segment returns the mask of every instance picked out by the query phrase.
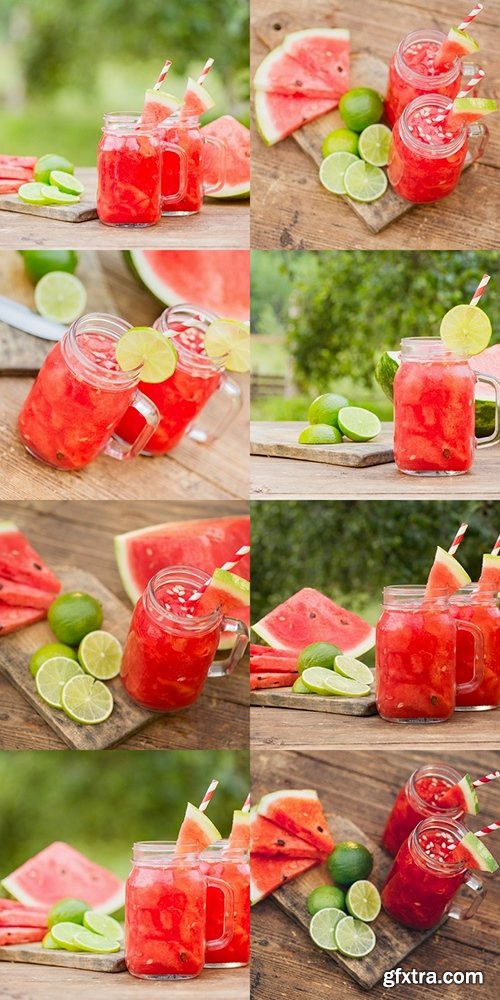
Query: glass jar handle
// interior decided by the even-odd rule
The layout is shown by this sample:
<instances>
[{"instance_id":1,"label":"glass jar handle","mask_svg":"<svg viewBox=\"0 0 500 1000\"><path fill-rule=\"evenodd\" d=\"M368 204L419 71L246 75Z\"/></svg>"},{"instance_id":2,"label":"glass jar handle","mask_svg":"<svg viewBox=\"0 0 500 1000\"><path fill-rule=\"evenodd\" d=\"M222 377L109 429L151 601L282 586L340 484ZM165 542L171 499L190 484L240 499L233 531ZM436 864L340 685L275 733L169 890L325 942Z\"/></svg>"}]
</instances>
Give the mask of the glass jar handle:
<instances>
[{"instance_id":1,"label":"glass jar handle","mask_svg":"<svg viewBox=\"0 0 500 1000\"><path fill-rule=\"evenodd\" d=\"M116 434L112 436L103 449L104 454L118 460L133 458L140 453L157 428L161 418L159 411L155 404L137 389L130 403L130 407L136 410L145 419L145 425L136 438L131 444L124 441Z\"/></svg>"},{"instance_id":2,"label":"glass jar handle","mask_svg":"<svg viewBox=\"0 0 500 1000\"><path fill-rule=\"evenodd\" d=\"M223 894L224 898L224 919L223 923L222 934L219 938L215 939L206 940L206 946L216 949L223 948L231 941L234 935L234 909L235 905L234 898L234 893L232 887L225 881L212 876L206 876L206 881L207 885L220 890Z\"/></svg>"},{"instance_id":3,"label":"glass jar handle","mask_svg":"<svg viewBox=\"0 0 500 1000\"><path fill-rule=\"evenodd\" d=\"M467 138L468 136L467 153L464 162L464 167L472 164L482 157L484 153L489 140L489 131L486 125L482 123L475 123L467 126Z\"/></svg>"},{"instance_id":4,"label":"glass jar handle","mask_svg":"<svg viewBox=\"0 0 500 1000\"><path fill-rule=\"evenodd\" d=\"M212 194L220 190L224 186L225 180L225 172L226 150L225 144L222 140L211 137L203 137L204 144L212 144L218 151L218 157L216 158L217 166L217 182L213 185L209 185L203 184L203 188L204 194Z\"/></svg>"},{"instance_id":5,"label":"glass jar handle","mask_svg":"<svg viewBox=\"0 0 500 1000\"><path fill-rule=\"evenodd\" d=\"M188 182L188 161L186 151L179 146L166 142L162 142L161 146L162 152L166 150L173 152L179 157L180 164L179 187L178 191L172 194L166 195L162 193L161 198L162 204L182 200L186 194Z\"/></svg>"},{"instance_id":6,"label":"glass jar handle","mask_svg":"<svg viewBox=\"0 0 500 1000\"><path fill-rule=\"evenodd\" d=\"M232 673L240 661L246 650L249 640L249 632L247 626L239 620L225 617L222 623L221 637L226 635L235 637L234 644L229 655L223 660L214 660L208 672L208 677L219 677L228 675Z\"/></svg>"},{"instance_id":7,"label":"glass jar handle","mask_svg":"<svg viewBox=\"0 0 500 1000\"><path fill-rule=\"evenodd\" d=\"M489 436L482 438L476 438L476 448L487 447L494 445L500 441L500 427L499 414L500 400L499 395L500 381L492 376L476 373L476 380L492 386L494 390L495 400L495 424L494 431Z\"/></svg>"},{"instance_id":8,"label":"glass jar handle","mask_svg":"<svg viewBox=\"0 0 500 1000\"><path fill-rule=\"evenodd\" d=\"M239 411L242 405L242 400L241 391L237 383L232 380L224 373L221 378L220 383L216 391L225 396L227 401L227 406L219 421L211 431L205 429L201 426L197 424L193 424L188 428L186 433L190 438L198 443L203 444L211 443L219 437Z\"/></svg>"},{"instance_id":9,"label":"glass jar handle","mask_svg":"<svg viewBox=\"0 0 500 1000\"><path fill-rule=\"evenodd\" d=\"M467 877L464 882L464 885L471 889L473 895L467 907L465 898L462 902L453 900L448 910L446 911L448 916L458 920L465 920L470 918L477 910L483 901L486 891L481 880L469 872Z\"/></svg>"},{"instance_id":10,"label":"glass jar handle","mask_svg":"<svg viewBox=\"0 0 500 1000\"><path fill-rule=\"evenodd\" d=\"M464 631L468 632L472 635L474 647L473 674L469 681L456 685L456 690L462 693L469 693L476 690L483 681L484 669L484 643L483 634L480 628L476 624L456 619L457 631Z\"/></svg>"}]
</instances>

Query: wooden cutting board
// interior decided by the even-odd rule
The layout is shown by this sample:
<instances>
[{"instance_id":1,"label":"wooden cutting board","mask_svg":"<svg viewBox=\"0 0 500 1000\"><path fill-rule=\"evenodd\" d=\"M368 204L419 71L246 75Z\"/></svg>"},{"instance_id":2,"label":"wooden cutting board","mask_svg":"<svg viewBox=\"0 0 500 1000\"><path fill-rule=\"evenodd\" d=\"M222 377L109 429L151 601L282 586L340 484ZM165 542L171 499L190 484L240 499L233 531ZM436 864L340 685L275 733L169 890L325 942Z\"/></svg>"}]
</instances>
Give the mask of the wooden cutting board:
<instances>
[{"instance_id":1,"label":"wooden cutting board","mask_svg":"<svg viewBox=\"0 0 500 1000\"><path fill-rule=\"evenodd\" d=\"M304 422L284 422L252 422L250 436L250 450L251 454L269 457L294 459L324 463L333 465L360 468L389 463L394 460L393 447L393 423L383 423L381 432L375 440L363 443L347 442L337 445L303 445L298 443L299 434L308 425Z\"/></svg>"},{"instance_id":2,"label":"wooden cutting board","mask_svg":"<svg viewBox=\"0 0 500 1000\"><path fill-rule=\"evenodd\" d=\"M0 946L0 961L5 961L54 966L107 973L125 972L126 968L124 952L120 951L113 954L105 955L86 953L79 953L60 950L42 949L39 943L19 945Z\"/></svg>"},{"instance_id":3,"label":"wooden cutting board","mask_svg":"<svg viewBox=\"0 0 500 1000\"><path fill-rule=\"evenodd\" d=\"M412 930L399 925L382 910L372 926L378 940L373 953L360 960L347 958L336 952L324 952L339 965L361 986L366 989L372 988L382 979L385 972L400 965L409 954L435 932L436 928L424 932ZM312 869L276 890L273 896L280 908L302 927L305 933L309 935L310 916L306 906L307 895L316 887L331 881L325 864ZM330 829L335 843L350 840L363 843L374 855L374 867L370 878L380 891L392 864L392 859L356 825L340 816L328 817ZM311 955L318 950L311 940Z\"/></svg>"},{"instance_id":4,"label":"wooden cutting board","mask_svg":"<svg viewBox=\"0 0 500 1000\"><path fill-rule=\"evenodd\" d=\"M291 687L275 689L264 689L251 691L250 698L250 705L257 707L267 707L293 709L357 716L371 716L377 713L374 693L364 697L352 698L311 694L294 694Z\"/></svg>"},{"instance_id":5,"label":"wooden cutting board","mask_svg":"<svg viewBox=\"0 0 500 1000\"><path fill-rule=\"evenodd\" d=\"M0 375L36 375L47 355L54 346L54 342L43 340L0 322ZM84 284L88 295L86 312L105 312L116 314L116 305L108 287L97 251L79 251L79 262L76 274ZM18 253L11 251L0 254L0 294L13 299L34 310L34 286L25 273L23 262Z\"/></svg>"},{"instance_id":6,"label":"wooden cutting board","mask_svg":"<svg viewBox=\"0 0 500 1000\"><path fill-rule=\"evenodd\" d=\"M96 199L96 191L86 189L81 197L80 202L69 205L47 205L43 206L31 205L20 200L17 194L6 194L0 195L0 210L16 212L23 214L41 216L48 219L72 223L78 223L92 220L97 218Z\"/></svg>"},{"instance_id":7,"label":"wooden cutting board","mask_svg":"<svg viewBox=\"0 0 500 1000\"><path fill-rule=\"evenodd\" d=\"M36 692L34 680L28 668L29 657L38 647L55 640L46 620L0 638L0 670L26 698L47 723L70 748L80 750L98 750L117 745L158 716L136 705L127 695L119 677L108 683L114 699L114 709L109 719L99 725L81 725L74 722L61 711L52 708L43 701ZM55 569L62 582L63 591L81 590L93 594L102 604L104 613L103 628L111 632L123 643L126 638L131 615L130 609L123 604L93 575L82 570L71 568Z\"/></svg>"}]
</instances>

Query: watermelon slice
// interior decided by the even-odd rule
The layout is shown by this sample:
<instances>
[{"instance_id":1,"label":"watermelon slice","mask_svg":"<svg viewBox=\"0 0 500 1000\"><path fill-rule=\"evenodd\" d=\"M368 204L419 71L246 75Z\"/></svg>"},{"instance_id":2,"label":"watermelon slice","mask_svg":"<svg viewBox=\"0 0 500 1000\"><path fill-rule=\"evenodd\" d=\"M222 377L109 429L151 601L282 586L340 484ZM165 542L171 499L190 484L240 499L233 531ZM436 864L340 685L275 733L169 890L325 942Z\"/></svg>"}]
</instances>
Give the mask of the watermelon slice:
<instances>
[{"instance_id":1,"label":"watermelon slice","mask_svg":"<svg viewBox=\"0 0 500 1000\"><path fill-rule=\"evenodd\" d=\"M2 521L0 525L0 576L31 587L35 587L56 594L61 590L61 583L44 562L41 557L30 544L25 536L12 521Z\"/></svg>"},{"instance_id":2,"label":"watermelon slice","mask_svg":"<svg viewBox=\"0 0 500 1000\"><path fill-rule=\"evenodd\" d=\"M250 531L249 517L244 515L236 517L216 518L163 523L147 527L116 536L114 540L116 560L123 586L131 601L136 602L152 576L165 567L177 565L187 565L195 567L211 575L215 569L231 559L241 546L249 545ZM248 580L250 573L250 556L246 556L238 563L238 575Z\"/></svg>"},{"instance_id":3,"label":"watermelon slice","mask_svg":"<svg viewBox=\"0 0 500 1000\"><path fill-rule=\"evenodd\" d=\"M251 672L250 677L250 690L288 687L292 686L298 676L298 672L292 673L262 672Z\"/></svg>"},{"instance_id":4,"label":"watermelon slice","mask_svg":"<svg viewBox=\"0 0 500 1000\"><path fill-rule=\"evenodd\" d=\"M370 650L375 645L375 629L358 615L339 606L323 594L312 588L303 588L269 613L253 626L253 630L273 648L284 649L298 653L306 646L317 641L328 642L338 647L342 653L358 657Z\"/></svg>"},{"instance_id":5,"label":"watermelon slice","mask_svg":"<svg viewBox=\"0 0 500 1000\"><path fill-rule=\"evenodd\" d=\"M331 83L320 79L315 75L310 73L280 45L269 52L258 68L254 77L254 86L256 90L270 91L281 94L302 94L309 97L326 99L337 96L336 90L332 90Z\"/></svg>"},{"instance_id":6,"label":"watermelon slice","mask_svg":"<svg viewBox=\"0 0 500 1000\"><path fill-rule=\"evenodd\" d=\"M251 863L250 898L252 906L269 895L280 886L296 877L318 864L318 860L305 859L273 858L252 856Z\"/></svg>"},{"instance_id":7,"label":"watermelon slice","mask_svg":"<svg viewBox=\"0 0 500 1000\"><path fill-rule=\"evenodd\" d=\"M176 843L176 853L201 852L215 842L221 840L221 835L209 818L195 806L188 802L185 815L179 831Z\"/></svg>"},{"instance_id":8,"label":"watermelon slice","mask_svg":"<svg viewBox=\"0 0 500 1000\"><path fill-rule=\"evenodd\" d=\"M12 873L2 880L1 884L8 893L27 906L50 907L55 903L66 897L84 899L92 909L107 913L112 913L124 904L124 883L107 869L93 862L65 842L54 842L27 861Z\"/></svg>"},{"instance_id":9,"label":"watermelon slice","mask_svg":"<svg viewBox=\"0 0 500 1000\"><path fill-rule=\"evenodd\" d=\"M225 149L224 170L225 182L222 188L213 193L213 197L218 199L225 198L246 197L250 191L250 130L230 115L224 115L202 127L202 133L204 137L217 139L223 143ZM204 180L207 185L215 185L218 180L218 170L216 162L217 152L210 143L204 146Z\"/></svg>"},{"instance_id":10,"label":"watermelon slice","mask_svg":"<svg viewBox=\"0 0 500 1000\"><path fill-rule=\"evenodd\" d=\"M435 596L436 592L445 589L447 594L450 595L463 587L467 586L471 581L470 577L455 557L450 555L447 551L438 546L436 552L435 559L428 578L426 588L426 596L429 597Z\"/></svg>"},{"instance_id":11,"label":"watermelon slice","mask_svg":"<svg viewBox=\"0 0 500 1000\"><path fill-rule=\"evenodd\" d=\"M24 585L0 576L0 598L2 602L19 607L39 608L47 610L54 599L54 593L49 591Z\"/></svg>"},{"instance_id":12,"label":"watermelon slice","mask_svg":"<svg viewBox=\"0 0 500 1000\"><path fill-rule=\"evenodd\" d=\"M479 121L486 116L497 111L497 104L496 100L476 98L455 98L452 109L446 119L446 127L455 132L462 127Z\"/></svg>"},{"instance_id":13,"label":"watermelon slice","mask_svg":"<svg viewBox=\"0 0 500 1000\"><path fill-rule=\"evenodd\" d=\"M284 789L263 796L257 807L258 814L264 816L291 833L314 845L318 852L323 855L329 854L335 847L329 830L328 825L316 791L311 789L302 790Z\"/></svg>"},{"instance_id":14,"label":"watermelon slice","mask_svg":"<svg viewBox=\"0 0 500 1000\"><path fill-rule=\"evenodd\" d=\"M349 89L350 43L350 34L347 29L331 28L310 28L291 33L286 36L282 44L284 51L300 63L301 67L312 76L327 83L331 92L338 98Z\"/></svg>"},{"instance_id":15,"label":"watermelon slice","mask_svg":"<svg viewBox=\"0 0 500 1000\"><path fill-rule=\"evenodd\" d=\"M500 593L500 555L483 554L482 569L478 585L479 592Z\"/></svg>"},{"instance_id":16,"label":"watermelon slice","mask_svg":"<svg viewBox=\"0 0 500 1000\"><path fill-rule=\"evenodd\" d=\"M189 78L183 98L182 107L182 114L187 117L192 116L199 117L215 105L214 101L210 96L204 86Z\"/></svg>"},{"instance_id":17,"label":"watermelon slice","mask_svg":"<svg viewBox=\"0 0 500 1000\"><path fill-rule=\"evenodd\" d=\"M250 840L252 856L256 855L275 856L285 856L289 858L313 858L318 860L322 857L314 846L294 835L285 831L275 823L260 814L254 809L251 814L250 835Z\"/></svg>"},{"instance_id":18,"label":"watermelon slice","mask_svg":"<svg viewBox=\"0 0 500 1000\"><path fill-rule=\"evenodd\" d=\"M46 929L48 925L48 911L44 911L39 909L19 906L5 910L0 910L0 928L7 927L41 927Z\"/></svg>"},{"instance_id":19,"label":"watermelon slice","mask_svg":"<svg viewBox=\"0 0 500 1000\"><path fill-rule=\"evenodd\" d=\"M44 609L10 605L3 601L0 601L0 638L10 633L42 620L47 617Z\"/></svg>"},{"instance_id":20,"label":"watermelon slice","mask_svg":"<svg viewBox=\"0 0 500 1000\"><path fill-rule=\"evenodd\" d=\"M189 302L193 302L218 315L246 322L249 318L250 306L250 259L248 250L187 250L134 250L124 251L128 264L139 279L159 301L168 306Z\"/></svg>"},{"instance_id":21,"label":"watermelon slice","mask_svg":"<svg viewBox=\"0 0 500 1000\"><path fill-rule=\"evenodd\" d=\"M471 35L457 27L452 27L449 32L447 38L442 44L435 56L434 61L436 67L440 67L451 66L456 59L479 51L479 44Z\"/></svg>"},{"instance_id":22,"label":"watermelon slice","mask_svg":"<svg viewBox=\"0 0 500 1000\"><path fill-rule=\"evenodd\" d=\"M469 831L453 849L449 855L450 860L455 861L463 860L469 869L493 873L497 870L499 866L492 854L472 831Z\"/></svg>"},{"instance_id":23,"label":"watermelon slice","mask_svg":"<svg viewBox=\"0 0 500 1000\"><path fill-rule=\"evenodd\" d=\"M294 673L296 676L298 672L298 657L294 654L290 654L285 650L274 650L269 647L260 647L250 644L250 669L251 673ZM256 652L256 650L263 650L263 652Z\"/></svg>"},{"instance_id":24,"label":"watermelon slice","mask_svg":"<svg viewBox=\"0 0 500 1000\"><path fill-rule=\"evenodd\" d=\"M38 942L42 940L46 933L46 928L19 927L0 928L0 946Z\"/></svg>"},{"instance_id":25,"label":"watermelon slice","mask_svg":"<svg viewBox=\"0 0 500 1000\"><path fill-rule=\"evenodd\" d=\"M477 794L470 775L466 774L457 784L450 786L439 798L437 804L439 808L443 808L450 809L455 808L469 814L476 815L480 808Z\"/></svg>"},{"instance_id":26,"label":"watermelon slice","mask_svg":"<svg viewBox=\"0 0 500 1000\"><path fill-rule=\"evenodd\" d=\"M141 125L157 125L164 121L180 107L180 101L172 95L164 93L160 90L156 91L152 89L146 90L144 106L141 116Z\"/></svg>"},{"instance_id":27,"label":"watermelon slice","mask_svg":"<svg viewBox=\"0 0 500 1000\"><path fill-rule=\"evenodd\" d=\"M207 589L198 602L198 610L200 614L207 614L217 607L221 608L224 614L232 616L248 624L250 619L250 583L234 573L217 568L213 573L212 580Z\"/></svg>"},{"instance_id":28,"label":"watermelon slice","mask_svg":"<svg viewBox=\"0 0 500 1000\"><path fill-rule=\"evenodd\" d=\"M257 127L266 145L274 145L288 136L309 122L325 114L338 106L338 98L313 98L300 94L289 95L267 91L255 91L255 107Z\"/></svg>"},{"instance_id":29,"label":"watermelon slice","mask_svg":"<svg viewBox=\"0 0 500 1000\"><path fill-rule=\"evenodd\" d=\"M235 810L233 814L233 820L232 827L229 838L229 847L232 849L239 849L248 851L250 846L250 813L239 810Z\"/></svg>"},{"instance_id":30,"label":"watermelon slice","mask_svg":"<svg viewBox=\"0 0 500 1000\"><path fill-rule=\"evenodd\" d=\"M16 193L25 182L20 180L0 180L0 194L7 194Z\"/></svg>"}]
</instances>

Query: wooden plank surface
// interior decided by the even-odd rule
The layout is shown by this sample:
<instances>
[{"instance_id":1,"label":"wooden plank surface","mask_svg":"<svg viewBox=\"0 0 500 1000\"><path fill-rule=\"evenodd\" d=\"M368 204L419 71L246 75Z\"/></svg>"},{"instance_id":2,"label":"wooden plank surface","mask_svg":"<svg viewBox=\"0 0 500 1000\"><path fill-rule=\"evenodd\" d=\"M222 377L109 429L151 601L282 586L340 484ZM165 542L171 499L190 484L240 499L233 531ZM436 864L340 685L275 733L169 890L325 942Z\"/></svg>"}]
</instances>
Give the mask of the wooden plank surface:
<instances>
[{"instance_id":1,"label":"wooden plank surface","mask_svg":"<svg viewBox=\"0 0 500 1000\"><path fill-rule=\"evenodd\" d=\"M349 740L338 754L319 749L301 753L270 750L254 753L252 761L252 796L255 803L262 794L283 787L316 788L325 809L350 819L375 843L380 843L381 834L397 791L415 768L439 759L479 777L498 765L497 753L463 752L463 745L455 755L435 755L430 749L421 753L383 750L359 752ZM500 882L488 879L487 894L477 914L466 923L450 919L401 963L388 959L387 970L398 964L403 971L434 972L439 979L444 971L481 971L485 977L483 985L404 984L391 990L379 983L369 992L370 1000L379 1000L392 994L399 1000L462 1000L465 993L474 1000L497 1000L500 969L498 943L500 932ZM358 1000L368 994L310 940L309 935L283 912L272 897L260 903L252 909L252 1000L270 1000L327 996L344 1000ZM498 812L498 792L494 785L483 791L481 818L472 819L471 826L475 828L494 820ZM294 883L279 891L284 894ZM378 935L379 921L373 926Z\"/></svg>"},{"instance_id":2,"label":"wooden plank surface","mask_svg":"<svg viewBox=\"0 0 500 1000\"><path fill-rule=\"evenodd\" d=\"M253 690L250 694L250 705L257 707L279 708L294 711L320 712L352 716L368 716L376 713L376 702L373 694L363 698L353 698L302 694L292 693L292 687L286 688Z\"/></svg>"},{"instance_id":3,"label":"wooden plank surface","mask_svg":"<svg viewBox=\"0 0 500 1000\"><path fill-rule=\"evenodd\" d=\"M0 946L0 961L21 963L33 965L53 966L105 973L118 973L126 970L124 951L122 950L113 954L103 955L80 952L72 952L61 949L43 949L40 944Z\"/></svg>"},{"instance_id":4,"label":"wooden plank surface","mask_svg":"<svg viewBox=\"0 0 500 1000\"><path fill-rule=\"evenodd\" d=\"M429 249L498 248L498 206L500 202L500 123L492 120L490 143L481 162L473 166L454 194L434 204L417 206L379 233L370 232L364 221L355 217L349 205L321 187L316 164L289 138L273 147L266 147L253 126L252 139L252 217L251 246L256 249L324 249L337 248L376 249ZM257 33L258 24L284 6L288 16L306 27L313 23L350 29L353 60L361 53L387 65L400 40L410 31L427 26L447 31L457 18L457 8L453 0L444 0L438 6L430 0L381 0L376 5L364 0L358 2L317 0L306 6L299 0L291 0L285 5L273 0L252 0L251 62L253 75L268 49ZM500 50L494 41L500 26L500 5L490 3L475 23L474 34L481 46L480 61L487 72L487 80L481 96L496 97L500 70Z\"/></svg>"},{"instance_id":5,"label":"wooden plank surface","mask_svg":"<svg viewBox=\"0 0 500 1000\"><path fill-rule=\"evenodd\" d=\"M382 431L374 441L359 443L346 441L337 445L303 445L298 443L298 438L301 431L309 425L305 422L291 421L273 422L269 421L251 422L250 433L250 451L252 455L266 456L272 458L285 458L353 468L363 468L393 462L393 424L387 423L382 425Z\"/></svg>"},{"instance_id":6,"label":"wooden plank surface","mask_svg":"<svg viewBox=\"0 0 500 1000\"><path fill-rule=\"evenodd\" d=\"M221 969L205 969L197 979L164 982L144 981L125 973L116 976L104 975L98 972L56 968L47 966L42 969L38 966L12 963L6 971L4 967L0 981L0 1000L54 1000L59 997L69 1000L87 1000L91 997L101 1000L144 1000L151 997L164 996L168 989L168 995L176 1000L249 1000L249 968Z\"/></svg>"},{"instance_id":7,"label":"wooden plank surface","mask_svg":"<svg viewBox=\"0 0 500 1000\"><path fill-rule=\"evenodd\" d=\"M206 502L200 503L144 501L132 504L125 502L62 502L4 503L0 505L0 519L14 519L49 565L58 566L68 561L93 574L121 601L133 610L122 588L113 553L113 538L115 534L170 520L247 514L248 505L241 502ZM248 668L245 660L231 677L209 679L200 698L189 710L167 716L154 716L149 726L126 739L120 749L161 749L247 748L249 737L248 702ZM64 749L66 745L4 676L0 676L0 749Z\"/></svg>"},{"instance_id":8,"label":"wooden plank surface","mask_svg":"<svg viewBox=\"0 0 500 1000\"><path fill-rule=\"evenodd\" d=\"M188 217L165 217L154 227L118 227L102 225L97 218L69 229L66 222L52 220L49 225L47 218L15 212L1 212L0 217L0 248L17 249L40 247L67 247L69 241L74 248L107 249L137 248L214 249L247 249L249 245L249 201L206 200L201 213ZM96 168L78 168L74 173L85 185L90 195L96 190Z\"/></svg>"},{"instance_id":9,"label":"wooden plank surface","mask_svg":"<svg viewBox=\"0 0 500 1000\"><path fill-rule=\"evenodd\" d=\"M60 472L38 462L27 453L19 441L16 428L16 417L30 388L31 379L19 377L3 377L0 381L0 500L33 499L141 499L145 497L159 500L166 496L171 500L247 498L249 485L248 424L248 375L235 375L243 396L243 407L219 440L204 446L186 438L169 455L152 458L139 457L129 462L120 462L101 455L87 468L78 472ZM107 308L114 300L117 313L134 325L149 325L156 319L162 308L152 295L140 287L127 268L121 255L114 251L99 253L99 262L106 279L89 288L93 308ZM14 274L23 269L19 256L12 252L5 255L0 270L0 294L10 294L10 282ZM30 337L38 361L41 354L37 339ZM25 287L25 296L29 297L30 290ZM99 295L104 292L101 307Z\"/></svg>"},{"instance_id":10,"label":"wooden plank surface","mask_svg":"<svg viewBox=\"0 0 500 1000\"><path fill-rule=\"evenodd\" d=\"M86 190L82 194L79 202L67 205L33 205L22 201L16 194L0 195L0 211L14 212L32 216L38 216L49 220L70 223L78 223L87 222L97 218L95 190L91 191Z\"/></svg>"}]
</instances>

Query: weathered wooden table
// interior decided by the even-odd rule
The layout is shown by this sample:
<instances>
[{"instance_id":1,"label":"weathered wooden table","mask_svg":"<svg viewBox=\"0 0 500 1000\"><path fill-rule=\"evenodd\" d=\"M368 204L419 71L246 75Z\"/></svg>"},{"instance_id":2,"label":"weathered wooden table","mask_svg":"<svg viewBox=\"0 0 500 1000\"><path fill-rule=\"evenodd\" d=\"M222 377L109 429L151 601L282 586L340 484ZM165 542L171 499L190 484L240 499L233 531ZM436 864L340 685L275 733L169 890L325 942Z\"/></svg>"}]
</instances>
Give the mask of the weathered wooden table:
<instances>
[{"instance_id":1,"label":"weathered wooden table","mask_svg":"<svg viewBox=\"0 0 500 1000\"><path fill-rule=\"evenodd\" d=\"M283 787L316 788L326 811L332 811L350 819L378 842L397 791L415 768L436 759L435 755L410 752L357 752L352 749L354 741L349 740L339 753L312 751L308 753L263 752L254 754L252 762L252 794L254 803L264 793ZM260 903L252 910L252 999L257 1000L327 997L352 1000L368 996L355 982L314 945L305 932L278 908L271 898ZM399 985L393 992L380 984L368 993L373 1000L392 995L400 1000L438 999L459 1000L465 995L490 1000L497 998L500 972L500 886L497 880L488 880L488 891L480 909L473 919L465 923L450 919L401 964L404 971L435 972L437 979L446 971L478 971L484 974L484 985ZM453 757L440 755L440 759L477 778L498 766L497 755L474 752L466 756L459 752ZM471 828L476 829L497 818L499 793L494 784L481 792L481 818L471 818ZM498 840L489 846L498 859L500 852Z\"/></svg>"},{"instance_id":2,"label":"weathered wooden table","mask_svg":"<svg viewBox=\"0 0 500 1000\"><path fill-rule=\"evenodd\" d=\"M212 444L204 446L186 438L169 455L153 458L139 457L129 462L120 462L101 455L87 468L78 472L58 472L36 461L23 448L16 431L16 417L32 383L32 378L1 376L0 384L0 499L10 500L23 499L156 499L188 500L246 498L248 494L249 461L248 454L248 380L246 376L235 376L243 392L243 408L223 436ZM123 316L132 324L147 325L156 319L162 307L133 277L118 251L99 252L101 279L106 287L107 299L115 302L117 314ZM21 287L21 300L32 307L32 287L28 284ZM0 294L13 295L12 288L2 286L0 281ZM98 299L93 299L92 308L98 309ZM2 267L0 274L12 272Z\"/></svg>"},{"instance_id":3,"label":"weathered wooden table","mask_svg":"<svg viewBox=\"0 0 500 1000\"><path fill-rule=\"evenodd\" d=\"M219 201L207 199L200 214L188 217L166 217L161 219L158 225L151 227L115 227L102 225L98 219L77 223L70 223L52 220L39 216L4 211L0 213L0 248L20 249L38 247L64 247L102 249L111 248L122 249L147 248L178 249L246 249L249 245L249 201ZM78 168L75 172L90 193L96 186L96 168Z\"/></svg>"},{"instance_id":4,"label":"weathered wooden table","mask_svg":"<svg viewBox=\"0 0 500 1000\"><path fill-rule=\"evenodd\" d=\"M73 502L4 503L0 505L0 519L13 519L50 565L75 565L94 574L127 605L131 604L122 588L113 553L113 535L168 520L243 514L247 512L247 504L242 502L210 502L198 503L145 501L132 504L116 502ZM247 748L249 736L248 703L248 671L245 660L231 677L209 680L200 699L187 711L154 721L134 736L120 745L120 749L159 749ZM65 745L13 686L0 675L0 749L64 749ZM0 983L4 967L0 965Z\"/></svg>"},{"instance_id":5,"label":"weathered wooden table","mask_svg":"<svg viewBox=\"0 0 500 1000\"><path fill-rule=\"evenodd\" d=\"M415 207L380 233L374 235L342 199L328 193L319 183L317 166L299 148L292 137L273 147L265 147L254 126L252 138L252 247L264 249L328 249L332 248L381 249L436 249L497 248L500 195L500 127L497 116L492 116L490 143L481 162L472 167L454 194L438 203ZM443 0L438 5L431 0L380 0L376 4L366 0L350 3L346 0L314 0L306 5L300 0L281 3L277 0L254 0L251 6L253 30L251 36L252 74L268 50L257 37L254 26L263 18L281 10L295 16L305 28L317 24L351 29L351 49L355 53L362 51L388 63L400 40L411 31L423 27L434 27L446 31L457 22L460 13L455 0ZM482 94L492 98L498 96L500 73L500 47L495 43L500 27L500 4L491 3L475 22L474 35L481 47L479 60L488 73Z\"/></svg>"}]
</instances>

